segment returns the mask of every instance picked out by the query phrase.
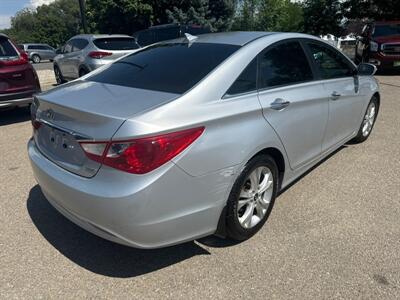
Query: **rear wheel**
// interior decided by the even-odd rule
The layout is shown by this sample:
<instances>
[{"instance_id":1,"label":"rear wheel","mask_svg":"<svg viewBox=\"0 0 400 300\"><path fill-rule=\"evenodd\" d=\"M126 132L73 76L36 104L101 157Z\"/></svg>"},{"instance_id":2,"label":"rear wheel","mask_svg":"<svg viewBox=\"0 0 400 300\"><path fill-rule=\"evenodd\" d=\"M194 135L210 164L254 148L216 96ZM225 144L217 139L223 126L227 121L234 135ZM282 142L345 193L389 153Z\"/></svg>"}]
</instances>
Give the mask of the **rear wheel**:
<instances>
[{"instance_id":1,"label":"rear wheel","mask_svg":"<svg viewBox=\"0 0 400 300\"><path fill-rule=\"evenodd\" d=\"M363 142L368 139L369 135L370 135L375 123L379 108L378 99L374 96L369 103L362 122L357 135L352 141L356 143L360 143Z\"/></svg>"},{"instance_id":2,"label":"rear wheel","mask_svg":"<svg viewBox=\"0 0 400 300\"><path fill-rule=\"evenodd\" d=\"M65 79L64 79L60 70L58 66L56 64L54 67L54 72L57 84L61 84L65 82Z\"/></svg>"},{"instance_id":3,"label":"rear wheel","mask_svg":"<svg viewBox=\"0 0 400 300\"><path fill-rule=\"evenodd\" d=\"M32 56L32 59L33 63L38 64L36 63L40 63L41 59L40 56L35 54L35 55Z\"/></svg>"},{"instance_id":4,"label":"rear wheel","mask_svg":"<svg viewBox=\"0 0 400 300\"><path fill-rule=\"evenodd\" d=\"M79 77L81 77L89 73L86 69L82 68L79 70Z\"/></svg>"},{"instance_id":5,"label":"rear wheel","mask_svg":"<svg viewBox=\"0 0 400 300\"><path fill-rule=\"evenodd\" d=\"M268 218L273 206L277 194L279 183L278 169L274 160L269 155L259 155L250 160L236 181L230 194L227 205L227 218L226 220L228 237L240 241L248 239L256 233L264 224Z\"/></svg>"}]
</instances>

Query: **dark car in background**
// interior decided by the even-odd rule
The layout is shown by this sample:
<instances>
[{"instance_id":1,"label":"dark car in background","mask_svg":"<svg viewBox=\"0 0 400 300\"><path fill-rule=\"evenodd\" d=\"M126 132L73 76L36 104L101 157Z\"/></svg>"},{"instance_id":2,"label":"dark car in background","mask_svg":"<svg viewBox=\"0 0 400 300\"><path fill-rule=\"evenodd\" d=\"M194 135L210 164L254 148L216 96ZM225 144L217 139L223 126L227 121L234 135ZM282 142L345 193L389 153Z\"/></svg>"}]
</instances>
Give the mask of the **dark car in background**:
<instances>
[{"instance_id":1,"label":"dark car in background","mask_svg":"<svg viewBox=\"0 0 400 300\"><path fill-rule=\"evenodd\" d=\"M27 53L30 60L34 63L39 63L43 60L48 60L52 61L56 55L56 50L52 47L46 44L22 44L18 45L18 47Z\"/></svg>"},{"instance_id":2,"label":"dark car in background","mask_svg":"<svg viewBox=\"0 0 400 300\"><path fill-rule=\"evenodd\" d=\"M357 37L357 40L355 54L355 59L356 63L367 62L374 64L379 69L400 69L400 21L383 21L381 22L375 22L366 24L363 29L360 36Z\"/></svg>"},{"instance_id":3,"label":"dark car in background","mask_svg":"<svg viewBox=\"0 0 400 300\"><path fill-rule=\"evenodd\" d=\"M139 45L142 47L155 43L162 41L183 37L186 32L192 35L198 35L206 33L210 33L209 29L202 27L198 25L192 25L170 24L164 24L166 25L161 25L149 27L148 29L139 31L134 33L133 35L136 39Z\"/></svg>"},{"instance_id":4,"label":"dark car in background","mask_svg":"<svg viewBox=\"0 0 400 300\"><path fill-rule=\"evenodd\" d=\"M5 34L0 34L0 108L25 106L29 105L32 101L34 93L40 92L40 84L36 73L32 66L29 62L28 55L11 42L11 41Z\"/></svg>"}]
</instances>

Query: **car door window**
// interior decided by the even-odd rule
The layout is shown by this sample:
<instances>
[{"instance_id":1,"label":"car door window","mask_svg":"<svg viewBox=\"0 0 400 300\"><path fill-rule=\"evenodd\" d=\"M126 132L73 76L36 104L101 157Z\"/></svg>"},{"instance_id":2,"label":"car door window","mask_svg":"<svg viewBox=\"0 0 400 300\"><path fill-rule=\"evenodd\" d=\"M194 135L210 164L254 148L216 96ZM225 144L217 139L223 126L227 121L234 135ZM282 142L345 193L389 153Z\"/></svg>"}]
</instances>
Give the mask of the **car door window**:
<instances>
[{"instance_id":1,"label":"car door window","mask_svg":"<svg viewBox=\"0 0 400 300\"><path fill-rule=\"evenodd\" d=\"M305 54L299 42L295 41L288 42L280 43L279 44L268 49L264 52L260 54L259 65L259 75L260 89L280 86L294 84L313 80L313 74Z\"/></svg>"},{"instance_id":2,"label":"car door window","mask_svg":"<svg viewBox=\"0 0 400 300\"><path fill-rule=\"evenodd\" d=\"M257 88L256 82L257 80L257 58L254 58L250 63L239 76L226 93L228 96L239 94L255 91Z\"/></svg>"},{"instance_id":3,"label":"car door window","mask_svg":"<svg viewBox=\"0 0 400 300\"><path fill-rule=\"evenodd\" d=\"M353 76L354 70L352 66L347 61L338 51L321 44L312 43L308 43L308 46L311 52L312 57L320 73L320 76L324 79L331 79L338 78L349 77Z\"/></svg>"},{"instance_id":4,"label":"car door window","mask_svg":"<svg viewBox=\"0 0 400 300\"><path fill-rule=\"evenodd\" d=\"M76 40L72 40L72 52L74 52L79 51L83 49L87 46L88 42L86 40L82 39L74 39Z\"/></svg>"}]
</instances>

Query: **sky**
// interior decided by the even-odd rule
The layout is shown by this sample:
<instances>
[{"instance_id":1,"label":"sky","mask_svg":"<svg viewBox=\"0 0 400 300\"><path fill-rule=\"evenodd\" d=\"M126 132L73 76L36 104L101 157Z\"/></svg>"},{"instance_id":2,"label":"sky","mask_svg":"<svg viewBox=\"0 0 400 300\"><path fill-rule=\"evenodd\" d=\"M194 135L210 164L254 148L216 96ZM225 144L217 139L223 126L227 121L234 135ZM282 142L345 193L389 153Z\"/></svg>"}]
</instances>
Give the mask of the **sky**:
<instances>
[{"instance_id":1,"label":"sky","mask_svg":"<svg viewBox=\"0 0 400 300\"><path fill-rule=\"evenodd\" d=\"M11 17L14 16L16 12L24 8L35 8L40 5L44 4L48 4L54 1L55 0L0 0L0 29L3 29L11 27L10 26Z\"/></svg>"}]
</instances>

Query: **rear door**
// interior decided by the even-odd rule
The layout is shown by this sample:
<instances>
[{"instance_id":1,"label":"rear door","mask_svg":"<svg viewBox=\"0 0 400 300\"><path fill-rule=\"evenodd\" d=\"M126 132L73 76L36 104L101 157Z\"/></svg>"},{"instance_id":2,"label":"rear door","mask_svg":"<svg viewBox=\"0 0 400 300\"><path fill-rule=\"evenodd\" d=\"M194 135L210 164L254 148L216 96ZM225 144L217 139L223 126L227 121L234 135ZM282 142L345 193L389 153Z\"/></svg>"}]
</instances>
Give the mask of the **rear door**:
<instances>
[{"instance_id":1,"label":"rear door","mask_svg":"<svg viewBox=\"0 0 400 300\"><path fill-rule=\"evenodd\" d=\"M308 59L299 40L287 40L271 45L259 55L259 97L263 110L264 116L278 134L286 150L292 169L298 168L317 157L321 154L321 146L326 126L328 115L328 108L322 83L314 80L315 76Z\"/></svg>"},{"instance_id":2,"label":"rear door","mask_svg":"<svg viewBox=\"0 0 400 300\"><path fill-rule=\"evenodd\" d=\"M76 39L72 40L72 53L70 57L69 58L69 63L71 70L71 77L74 78L78 78L79 76L79 69L80 65L84 58L84 53L83 49L87 46L89 42L87 40L78 38L79 39Z\"/></svg>"},{"instance_id":3,"label":"rear door","mask_svg":"<svg viewBox=\"0 0 400 300\"><path fill-rule=\"evenodd\" d=\"M317 68L320 77L323 81L324 91L324 97L329 104L329 115L327 129L323 143L323 150L326 150L344 141L350 137L358 125L363 103L362 98L359 93L359 86L358 78L355 74L355 68L339 51L328 45L315 41L306 42L312 58Z\"/></svg>"},{"instance_id":4,"label":"rear door","mask_svg":"<svg viewBox=\"0 0 400 300\"><path fill-rule=\"evenodd\" d=\"M72 40L69 40L62 49L62 54L60 54L58 61L58 65L63 76L69 78L72 76L71 66L70 61L71 56L73 55L72 50Z\"/></svg>"}]
</instances>

